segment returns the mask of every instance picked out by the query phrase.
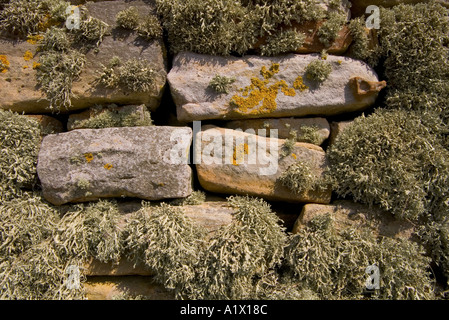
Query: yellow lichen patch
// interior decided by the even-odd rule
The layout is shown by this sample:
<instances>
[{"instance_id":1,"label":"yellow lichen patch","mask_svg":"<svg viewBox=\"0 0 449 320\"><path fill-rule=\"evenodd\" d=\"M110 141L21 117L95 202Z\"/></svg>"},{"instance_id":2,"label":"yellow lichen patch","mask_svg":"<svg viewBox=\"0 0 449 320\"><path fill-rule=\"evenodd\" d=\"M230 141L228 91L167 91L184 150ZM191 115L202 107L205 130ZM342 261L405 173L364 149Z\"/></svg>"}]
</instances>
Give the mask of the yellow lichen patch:
<instances>
[{"instance_id":1,"label":"yellow lichen patch","mask_svg":"<svg viewBox=\"0 0 449 320\"><path fill-rule=\"evenodd\" d=\"M294 82L293 85L294 89L302 91L304 91L308 89L308 85L307 87L303 82L303 78L300 76L298 76Z\"/></svg>"},{"instance_id":2,"label":"yellow lichen patch","mask_svg":"<svg viewBox=\"0 0 449 320\"><path fill-rule=\"evenodd\" d=\"M24 68L22 69L28 69L30 67L26 65L22 67Z\"/></svg>"},{"instance_id":3,"label":"yellow lichen patch","mask_svg":"<svg viewBox=\"0 0 449 320\"><path fill-rule=\"evenodd\" d=\"M244 161L244 156L249 154L249 149L248 144L244 143L242 143L235 147L234 150L232 159L232 163L235 167L236 166L240 164Z\"/></svg>"},{"instance_id":4,"label":"yellow lichen patch","mask_svg":"<svg viewBox=\"0 0 449 320\"><path fill-rule=\"evenodd\" d=\"M24 54L23 58L24 58L25 61L31 61L29 60L33 59L33 53L31 51L27 50Z\"/></svg>"},{"instance_id":5,"label":"yellow lichen patch","mask_svg":"<svg viewBox=\"0 0 449 320\"><path fill-rule=\"evenodd\" d=\"M294 89L289 88L287 83L283 80L278 81L271 85L269 85L270 79L279 72L279 64L273 63L269 69L264 66L261 68L260 73L264 79L264 80L253 77L249 86L239 90L242 94L241 96L235 95L232 97L230 103L237 107L237 112L245 114L257 114L273 112L277 107L276 100L280 88L284 95L289 96L296 96Z\"/></svg>"},{"instance_id":6,"label":"yellow lichen patch","mask_svg":"<svg viewBox=\"0 0 449 320\"><path fill-rule=\"evenodd\" d=\"M27 41L29 43L34 45L38 43L39 41L43 39L43 36L41 35L29 35Z\"/></svg>"},{"instance_id":7,"label":"yellow lichen patch","mask_svg":"<svg viewBox=\"0 0 449 320\"><path fill-rule=\"evenodd\" d=\"M337 63L339 65L343 64L342 63L342 60L338 60Z\"/></svg>"},{"instance_id":8,"label":"yellow lichen patch","mask_svg":"<svg viewBox=\"0 0 449 320\"><path fill-rule=\"evenodd\" d=\"M113 168L113 165L109 163L106 163L104 166L105 169L109 170Z\"/></svg>"},{"instance_id":9,"label":"yellow lichen patch","mask_svg":"<svg viewBox=\"0 0 449 320\"><path fill-rule=\"evenodd\" d=\"M297 157L295 153L292 153L291 155L296 161Z\"/></svg>"},{"instance_id":10,"label":"yellow lichen patch","mask_svg":"<svg viewBox=\"0 0 449 320\"><path fill-rule=\"evenodd\" d=\"M41 64L36 62L33 62L33 69L37 69Z\"/></svg>"},{"instance_id":11,"label":"yellow lichen patch","mask_svg":"<svg viewBox=\"0 0 449 320\"><path fill-rule=\"evenodd\" d=\"M6 55L0 55L0 73L6 73L9 68L10 64L10 62L8 60Z\"/></svg>"},{"instance_id":12,"label":"yellow lichen patch","mask_svg":"<svg viewBox=\"0 0 449 320\"><path fill-rule=\"evenodd\" d=\"M85 153L84 156L87 162L90 163L94 158L92 153Z\"/></svg>"}]
</instances>

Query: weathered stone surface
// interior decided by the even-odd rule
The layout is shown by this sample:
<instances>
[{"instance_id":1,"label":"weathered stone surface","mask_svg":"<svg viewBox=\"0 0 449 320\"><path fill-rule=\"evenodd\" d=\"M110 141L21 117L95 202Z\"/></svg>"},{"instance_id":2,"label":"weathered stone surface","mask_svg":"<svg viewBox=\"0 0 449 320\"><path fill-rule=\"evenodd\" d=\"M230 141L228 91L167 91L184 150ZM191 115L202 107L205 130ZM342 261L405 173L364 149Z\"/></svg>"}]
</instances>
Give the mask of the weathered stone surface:
<instances>
[{"instance_id":1,"label":"weathered stone surface","mask_svg":"<svg viewBox=\"0 0 449 320\"><path fill-rule=\"evenodd\" d=\"M330 126L330 130L329 145L332 145L335 141L338 135L345 129L354 122L352 121L354 120L351 120L347 121L343 121L335 122L331 122Z\"/></svg>"},{"instance_id":2,"label":"weathered stone surface","mask_svg":"<svg viewBox=\"0 0 449 320\"><path fill-rule=\"evenodd\" d=\"M44 196L49 202L58 205L69 202L89 201L100 198L115 197L133 197L150 200L187 197L192 191L192 174L187 162L186 152L191 142L192 132L190 128L158 127L134 127L76 130L55 135L48 135L43 140L38 159L37 171L41 182Z\"/></svg>"},{"instance_id":3,"label":"weathered stone surface","mask_svg":"<svg viewBox=\"0 0 449 320\"><path fill-rule=\"evenodd\" d=\"M116 28L115 17L118 12L130 6L128 1L120 0L92 3L86 5L91 16L100 19L110 25L110 35L106 35L97 50L92 49L86 55L86 61L79 80L73 83L72 89L74 96L71 100L72 104L69 110L76 110L99 104L107 104L114 103L126 105L139 104L146 104L150 110L154 110L159 106L166 80L167 69L166 52L162 39L149 42L143 40L134 32ZM9 68L6 73L0 73L0 108L29 113L41 113L50 112L47 108L49 104L45 96L39 89L36 82L36 71L33 67L33 63L39 63L39 54L37 50L37 45L22 41L6 39L0 39L0 55L6 55L10 63ZM148 92L133 92L124 88L105 88L95 83L95 79L98 75L97 71L101 71L101 64L106 64L114 56L118 57L124 62L133 58L145 59L157 74L153 88ZM142 14L150 12L154 8L146 1L133 1L132 5L137 7ZM25 62L24 55L26 51L33 52L34 58Z\"/></svg>"},{"instance_id":4,"label":"weathered stone surface","mask_svg":"<svg viewBox=\"0 0 449 320\"><path fill-rule=\"evenodd\" d=\"M300 117L310 115L332 115L361 110L366 108L375 102L378 93L363 96L357 95L355 89L350 84L351 78L359 77L367 81L379 81L376 72L363 62L349 58L329 55L326 61L331 64L333 70L329 76L321 85L314 81L306 78L305 69L309 63L320 58L317 54L307 55L291 54L275 57L246 56L242 58L210 56L184 52L177 55L174 60L173 67L168 75L172 96L177 107L177 116L180 121L187 121L211 119L234 119L288 117L293 116ZM229 87L228 93L218 93L208 85L217 74L236 79ZM301 80L305 84L308 88L301 87Z\"/></svg>"},{"instance_id":5,"label":"weathered stone surface","mask_svg":"<svg viewBox=\"0 0 449 320\"><path fill-rule=\"evenodd\" d=\"M334 225L338 231L350 227L355 227L363 225L370 225L376 235L386 236L412 240L414 235L414 227L412 223L405 221L396 220L393 215L378 208L370 208L366 205L354 203L350 201L340 200L330 205L312 204L306 204L295 223L292 233L297 233L309 223L311 219L319 215L332 214L334 221Z\"/></svg>"},{"instance_id":6,"label":"weathered stone surface","mask_svg":"<svg viewBox=\"0 0 449 320\"><path fill-rule=\"evenodd\" d=\"M301 141L301 137L305 134L301 128L303 127L316 128L314 136L317 145L320 145L329 137L330 129L328 121L324 118L280 118L278 119L260 119L242 120L228 121L224 126L230 129L240 129L244 130L253 129L257 135L259 129L265 129L267 130L274 129L278 130L278 138L283 139L289 138L290 130L297 130L298 141Z\"/></svg>"},{"instance_id":7,"label":"weathered stone surface","mask_svg":"<svg viewBox=\"0 0 449 320\"><path fill-rule=\"evenodd\" d=\"M174 300L175 298L173 294L160 285L155 283L153 277L131 276L127 276L125 277L88 277L86 281L83 285L88 300L122 300L140 298L147 300Z\"/></svg>"},{"instance_id":8,"label":"weathered stone surface","mask_svg":"<svg viewBox=\"0 0 449 320\"><path fill-rule=\"evenodd\" d=\"M243 132L211 126L203 126L202 131L197 133L195 139L195 161L199 182L204 189L213 192L225 194L236 194L257 196L270 200L277 200L289 202L307 202L326 203L330 202L331 191L321 192L314 190L308 190L299 194L292 193L289 189L281 184L277 178L292 164L299 161L307 162L319 177L327 166L323 149L316 145L304 143L296 143L292 150L292 154L285 157L280 157L282 145L286 140L270 138L266 138Z\"/></svg>"},{"instance_id":9,"label":"weathered stone surface","mask_svg":"<svg viewBox=\"0 0 449 320\"><path fill-rule=\"evenodd\" d=\"M135 117L139 121L144 121L146 116L145 113L147 109L145 105L133 105L123 106L119 107L115 105L111 105L106 107L92 108L83 112L69 115L67 125L67 129L68 131L85 128L85 122L95 116L100 116L104 112L111 111L117 113L118 116L122 115L126 115Z\"/></svg>"},{"instance_id":10,"label":"weathered stone surface","mask_svg":"<svg viewBox=\"0 0 449 320\"><path fill-rule=\"evenodd\" d=\"M28 117L36 120L41 124L44 134L55 133L60 133L64 130L62 123L58 120L50 116L44 115L25 115Z\"/></svg>"}]
</instances>

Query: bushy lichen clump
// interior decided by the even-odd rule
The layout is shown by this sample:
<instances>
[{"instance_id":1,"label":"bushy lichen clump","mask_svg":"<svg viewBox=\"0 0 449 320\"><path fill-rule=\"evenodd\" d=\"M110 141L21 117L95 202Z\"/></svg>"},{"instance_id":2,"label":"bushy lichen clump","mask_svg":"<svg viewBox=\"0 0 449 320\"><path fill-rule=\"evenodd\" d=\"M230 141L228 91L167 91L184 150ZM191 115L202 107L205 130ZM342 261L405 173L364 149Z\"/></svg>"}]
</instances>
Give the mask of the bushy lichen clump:
<instances>
[{"instance_id":1,"label":"bushy lichen clump","mask_svg":"<svg viewBox=\"0 0 449 320\"><path fill-rule=\"evenodd\" d=\"M305 71L308 79L314 80L315 81L319 83L322 83L328 78L332 71L332 67L331 64L326 61L320 60L314 60L308 64Z\"/></svg>"},{"instance_id":2,"label":"bushy lichen clump","mask_svg":"<svg viewBox=\"0 0 449 320\"><path fill-rule=\"evenodd\" d=\"M84 55L77 51L71 51L64 53L50 51L41 55L39 61L40 65L37 69L36 78L38 84L41 90L46 94L46 98L49 102L49 109L56 112L62 108L69 108L71 105L71 100L73 96L72 91L72 83L78 79L84 65L85 61Z\"/></svg>"},{"instance_id":3,"label":"bushy lichen clump","mask_svg":"<svg viewBox=\"0 0 449 320\"><path fill-rule=\"evenodd\" d=\"M351 53L353 58L362 60L366 62L372 66L376 66L378 62L379 56L378 48L374 47L374 45L370 45L369 31L366 27L366 22L361 16L350 21L348 26L353 40L351 47Z\"/></svg>"},{"instance_id":4,"label":"bushy lichen clump","mask_svg":"<svg viewBox=\"0 0 449 320\"><path fill-rule=\"evenodd\" d=\"M268 36L265 44L261 45L260 52L262 56L274 56L283 53L295 52L299 48L303 45L306 37L304 33L291 29L287 30L281 30L273 34Z\"/></svg>"},{"instance_id":5,"label":"bushy lichen clump","mask_svg":"<svg viewBox=\"0 0 449 320\"><path fill-rule=\"evenodd\" d=\"M235 82L235 79L233 78L228 77L219 75L215 75L211 80L209 83L209 87L210 87L218 93L228 93L230 85Z\"/></svg>"},{"instance_id":6,"label":"bushy lichen clump","mask_svg":"<svg viewBox=\"0 0 449 320\"><path fill-rule=\"evenodd\" d=\"M293 192L298 194L307 191L315 190L319 190L325 188L325 183L323 179L313 171L308 163L299 161L291 165L287 169L278 179L281 184L286 187Z\"/></svg>"},{"instance_id":7,"label":"bushy lichen clump","mask_svg":"<svg viewBox=\"0 0 449 320\"><path fill-rule=\"evenodd\" d=\"M116 105L112 104L104 108L100 106L92 107L91 110L93 114L87 119L81 120L75 120L73 123L73 127L78 128L86 128L94 129L114 127L124 127L147 126L153 125L150 112L146 109L145 105L141 106L142 112L137 111L135 108L122 109L118 109Z\"/></svg>"},{"instance_id":8,"label":"bushy lichen clump","mask_svg":"<svg viewBox=\"0 0 449 320\"><path fill-rule=\"evenodd\" d=\"M25 116L9 111L0 110L0 147L1 151L0 162L0 200L6 200L21 196L23 188L31 188L36 184L37 180L36 169L37 159L41 137L42 130L38 122Z\"/></svg>"},{"instance_id":9,"label":"bushy lichen clump","mask_svg":"<svg viewBox=\"0 0 449 320\"><path fill-rule=\"evenodd\" d=\"M156 73L146 60L133 58L123 63L121 61L118 57L113 57L106 66L102 64L102 71L97 71L98 75L96 80L99 84L109 88L125 87L127 89L134 92L147 92L151 90L156 77Z\"/></svg>"},{"instance_id":10,"label":"bushy lichen clump","mask_svg":"<svg viewBox=\"0 0 449 320\"><path fill-rule=\"evenodd\" d=\"M136 7L132 6L126 9L119 12L116 17L116 22L118 26L122 28L136 31L142 37L148 40L156 39L162 37L163 31L162 27L158 18L154 15L150 13L143 17L141 17Z\"/></svg>"},{"instance_id":11,"label":"bushy lichen clump","mask_svg":"<svg viewBox=\"0 0 449 320\"><path fill-rule=\"evenodd\" d=\"M329 14L329 18L319 27L317 34L321 43L326 47L329 47L335 40L338 36L339 32L346 23L346 15L339 12L333 12Z\"/></svg>"},{"instance_id":12,"label":"bushy lichen clump","mask_svg":"<svg viewBox=\"0 0 449 320\"><path fill-rule=\"evenodd\" d=\"M425 257L423 248L410 241L387 238L376 239L370 229L366 227L338 230L334 227L332 214L317 216L297 234L292 236L289 246L286 250L285 260L295 278L325 299L332 299L361 298L364 290L367 277L365 270L368 266L376 264L380 270L381 277L380 290L375 293L375 298L384 299L434 299L432 283L428 269L429 259Z\"/></svg>"},{"instance_id":13,"label":"bushy lichen clump","mask_svg":"<svg viewBox=\"0 0 449 320\"><path fill-rule=\"evenodd\" d=\"M4 9L0 13L0 30L8 32L15 35L26 36L43 31L49 26L55 23L59 23L65 20L67 16L66 9L70 5L68 2L60 0L12 0L4 5Z\"/></svg>"},{"instance_id":14,"label":"bushy lichen clump","mask_svg":"<svg viewBox=\"0 0 449 320\"><path fill-rule=\"evenodd\" d=\"M306 21L317 21L325 18L329 14L314 0L278 0L274 1L262 0L249 0L231 1L209 0L200 2L192 0L177 0L173 1L163 0L156 0L157 10L162 19L162 24L167 33L171 49L174 54L183 51L192 51L205 54L228 55L233 53L244 54L257 42L258 38L265 36L270 36L283 26L289 26L294 22L302 23ZM282 39L282 48L274 48L270 45L263 50L267 54L281 53L281 49L291 50L292 46L300 42L300 35L292 38L292 34L284 33ZM338 0L338 8L343 8L346 4Z\"/></svg>"}]
</instances>

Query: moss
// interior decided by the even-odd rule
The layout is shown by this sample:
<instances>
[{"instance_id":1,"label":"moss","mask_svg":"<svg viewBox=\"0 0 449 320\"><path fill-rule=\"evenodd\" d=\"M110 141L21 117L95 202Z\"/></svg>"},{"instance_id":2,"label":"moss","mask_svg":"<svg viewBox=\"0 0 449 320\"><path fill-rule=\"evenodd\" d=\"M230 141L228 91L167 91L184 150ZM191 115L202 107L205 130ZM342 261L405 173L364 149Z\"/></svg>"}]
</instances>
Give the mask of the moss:
<instances>
[{"instance_id":1,"label":"moss","mask_svg":"<svg viewBox=\"0 0 449 320\"><path fill-rule=\"evenodd\" d=\"M330 163L330 172L337 183L334 188L336 192L342 196L352 195L354 200L370 204L378 204L385 209L390 211L400 218L415 220L422 216L432 207L433 199L436 195L445 195L432 190L444 181L449 174L448 165L448 151L441 146L441 136L431 132L423 122L423 114L401 110L386 111L380 109L368 117L359 117L338 136L334 144L329 148L327 153Z\"/></svg>"},{"instance_id":2,"label":"moss","mask_svg":"<svg viewBox=\"0 0 449 320\"><path fill-rule=\"evenodd\" d=\"M287 30L282 30L272 34L267 37L265 44L261 45L260 50L262 56L275 56L283 53L287 53L294 52L303 45L306 37L304 33L291 29Z\"/></svg>"},{"instance_id":3,"label":"moss","mask_svg":"<svg viewBox=\"0 0 449 320\"><path fill-rule=\"evenodd\" d=\"M306 71L307 77L307 78L317 82L320 83L324 82L329 76L332 72L332 68L331 64L325 61L319 60L314 60L308 64L305 71Z\"/></svg>"},{"instance_id":4,"label":"moss","mask_svg":"<svg viewBox=\"0 0 449 320\"><path fill-rule=\"evenodd\" d=\"M133 6L128 7L128 8L121 11L116 15L116 22L119 27L126 29L135 30L139 25L139 17L140 19L139 13L137 8Z\"/></svg>"},{"instance_id":5,"label":"moss","mask_svg":"<svg viewBox=\"0 0 449 320\"><path fill-rule=\"evenodd\" d=\"M2 201L18 197L23 193L22 189L30 188L36 185L37 180L36 171L37 159L41 138L41 134L42 130L40 125L37 121L10 111L0 110L0 149L2 150L0 161L0 198Z\"/></svg>"},{"instance_id":6,"label":"moss","mask_svg":"<svg viewBox=\"0 0 449 320\"><path fill-rule=\"evenodd\" d=\"M325 299L361 299L367 276L365 268L375 263L379 267L381 277L380 290L374 294L374 298L381 299L434 299L431 277L427 269L430 261L424 255L423 248L412 241L387 238L375 238L369 228L363 227L338 230L334 228L332 214L316 216L311 223L291 238L290 243L285 255L286 264L292 271L296 279Z\"/></svg>"},{"instance_id":7,"label":"moss","mask_svg":"<svg viewBox=\"0 0 449 320\"><path fill-rule=\"evenodd\" d=\"M235 78L230 78L225 76L215 75L211 80L209 83L209 87L210 87L218 93L229 93L229 88L231 84L235 82Z\"/></svg>"},{"instance_id":8,"label":"moss","mask_svg":"<svg viewBox=\"0 0 449 320\"><path fill-rule=\"evenodd\" d=\"M49 102L48 108L53 111L58 111L64 108L68 109L71 105L72 91L72 83L77 80L85 63L85 59L84 55L74 50L67 53L53 52L47 52L41 55L39 61L40 65L37 69L36 78L38 84L40 88L46 95L46 97Z\"/></svg>"},{"instance_id":9,"label":"moss","mask_svg":"<svg viewBox=\"0 0 449 320\"><path fill-rule=\"evenodd\" d=\"M343 14L337 12L333 12L329 14L329 18L319 27L317 34L320 42L326 47L330 47L335 40L337 39L339 31L342 29L346 22L346 16Z\"/></svg>"}]
</instances>

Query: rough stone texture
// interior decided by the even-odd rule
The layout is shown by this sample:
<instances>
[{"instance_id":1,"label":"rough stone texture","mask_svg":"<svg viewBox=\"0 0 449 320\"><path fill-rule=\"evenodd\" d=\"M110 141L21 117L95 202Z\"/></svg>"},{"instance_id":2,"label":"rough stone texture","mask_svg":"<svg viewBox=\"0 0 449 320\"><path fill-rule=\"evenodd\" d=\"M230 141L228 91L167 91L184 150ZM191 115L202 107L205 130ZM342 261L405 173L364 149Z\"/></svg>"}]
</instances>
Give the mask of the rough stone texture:
<instances>
[{"instance_id":1,"label":"rough stone texture","mask_svg":"<svg viewBox=\"0 0 449 320\"><path fill-rule=\"evenodd\" d=\"M192 172L190 167L187 163L187 152L191 142L192 134L190 127L179 128L159 126L150 127L134 127L74 130L70 132L46 136L43 140L38 159L37 171L41 182L45 199L56 205L72 202L87 201L110 197L133 197L150 200L187 197L192 191Z\"/></svg>"},{"instance_id":2,"label":"rough stone texture","mask_svg":"<svg viewBox=\"0 0 449 320\"><path fill-rule=\"evenodd\" d=\"M320 58L318 54L307 55L291 54L275 57L246 56L242 58L210 56L184 52L177 55L168 76L172 96L177 107L177 116L180 121L187 121L211 119L237 119L283 117L314 115L332 115L361 110L366 108L374 103L378 92L363 96L357 95L355 89L350 83L350 78L359 77L369 81L379 81L376 73L365 63L351 58L328 55L327 60L332 66L333 70L328 78L320 85L315 81L307 79L305 72L306 66L312 61ZM251 86L253 79L264 80L261 74L262 67L269 69L272 64L279 64L279 72L269 79L263 94L267 104L267 108L262 108L261 103L247 110L243 110L230 103L234 96L243 97L245 87ZM284 94L280 88L275 91L274 103L270 103L274 95L268 89L275 85L279 86L283 79L290 89L300 75L308 89L301 91L297 89L294 96ZM227 94L220 94L208 86L210 82L216 74L236 79L231 85Z\"/></svg>"},{"instance_id":3,"label":"rough stone texture","mask_svg":"<svg viewBox=\"0 0 449 320\"><path fill-rule=\"evenodd\" d=\"M28 117L36 120L41 124L44 134L53 133L60 133L64 130L62 123L58 120L50 116L44 115L25 115Z\"/></svg>"},{"instance_id":4,"label":"rough stone texture","mask_svg":"<svg viewBox=\"0 0 449 320\"><path fill-rule=\"evenodd\" d=\"M378 208L370 208L366 205L354 203L350 201L340 200L330 205L310 204L306 204L295 223L292 233L297 233L310 222L313 217L326 214L332 214L334 219L334 224L337 230L342 230L348 227L355 227L369 223L377 237L378 235L413 240L414 238L414 227L412 223L405 221L396 220L393 215Z\"/></svg>"},{"instance_id":5,"label":"rough stone texture","mask_svg":"<svg viewBox=\"0 0 449 320\"><path fill-rule=\"evenodd\" d=\"M195 160L199 182L204 189L213 192L225 194L234 194L258 196L270 200L292 202L330 203L331 191L321 192L309 190L299 194L292 193L288 188L283 186L278 180L279 176L292 164L299 161L307 162L318 176L322 174L327 165L323 149L316 145L304 143L296 143L290 156L280 157L280 151L285 140L270 138L266 138L233 130L209 126L203 126L202 131L196 134L195 141ZM250 160L249 157L256 156L255 161ZM264 163L263 157L268 160ZM247 149L247 153L242 150ZM226 139L230 142L225 143ZM265 151L263 145L266 145Z\"/></svg>"},{"instance_id":6,"label":"rough stone texture","mask_svg":"<svg viewBox=\"0 0 449 320\"><path fill-rule=\"evenodd\" d=\"M380 6L387 8L397 5L401 4L413 4L425 2L428 2L428 0L351 0L352 5L351 9L351 13L352 17L356 17L364 15L366 9L369 5L373 5ZM437 0L437 2L446 7L449 7L449 0Z\"/></svg>"},{"instance_id":7,"label":"rough stone texture","mask_svg":"<svg viewBox=\"0 0 449 320\"><path fill-rule=\"evenodd\" d=\"M354 122L352 121L354 120L348 120L350 121L331 122L330 126L330 130L329 145L332 145L335 141L338 135L345 129Z\"/></svg>"},{"instance_id":8,"label":"rough stone texture","mask_svg":"<svg viewBox=\"0 0 449 320\"><path fill-rule=\"evenodd\" d=\"M94 110L92 108L83 112L69 115L67 125L67 130L69 131L77 129L83 129L83 121L87 120L94 116L98 115L108 110L113 110L120 114L127 114L131 115L132 114L137 116L144 121L145 116L144 112L147 111L145 105L127 105L129 106L116 107L118 106L112 107L105 107Z\"/></svg>"},{"instance_id":9,"label":"rough stone texture","mask_svg":"<svg viewBox=\"0 0 449 320\"><path fill-rule=\"evenodd\" d=\"M231 121L224 124L225 127L231 129L241 129L244 131L251 129L255 130L256 135L259 129L278 129L278 138L283 139L288 139L290 130L296 130L299 138L302 134L301 127L305 126L308 127L317 127L316 131L318 142L317 144L320 145L329 137L330 129L328 121L324 118L281 118L277 119L262 119L240 120Z\"/></svg>"},{"instance_id":10,"label":"rough stone texture","mask_svg":"<svg viewBox=\"0 0 449 320\"><path fill-rule=\"evenodd\" d=\"M163 42L158 40L148 42L140 39L135 32L115 28L115 17L118 12L130 6L129 2L121 0L92 3L87 4L90 15L100 19L109 24L111 35L105 36L96 54L95 50L90 50L86 55L86 61L79 80L73 83L72 91L74 95L70 110L76 110L99 104L105 104L114 103L126 105L137 104L146 104L150 110L154 110L159 106L165 85L167 70L166 52ZM36 71L33 67L34 62L39 63L39 55L37 51L37 46L24 41L5 39L0 39L0 54L7 56L10 63L9 71L0 74L0 108L9 109L14 111L30 113L41 113L50 112L47 108L49 104L42 92L38 89L35 77ZM122 88L114 89L102 87L94 83L102 64L106 64L114 56L118 56L124 62L133 58L146 59L157 74L154 86L150 92L132 92ZM149 12L152 8L147 1L133 1L132 5L138 7L142 14ZM35 57L29 61L23 60L24 53L29 50Z\"/></svg>"},{"instance_id":11,"label":"rough stone texture","mask_svg":"<svg viewBox=\"0 0 449 320\"><path fill-rule=\"evenodd\" d=\"M146 300L174 300L175 298L173 294L160 285L155 283L152 277L132 276L128 276L124 277L88 277L86 281L83 285L88 300L121 300L132 299L139 296Z\"/></svg>"}]
</instances>

